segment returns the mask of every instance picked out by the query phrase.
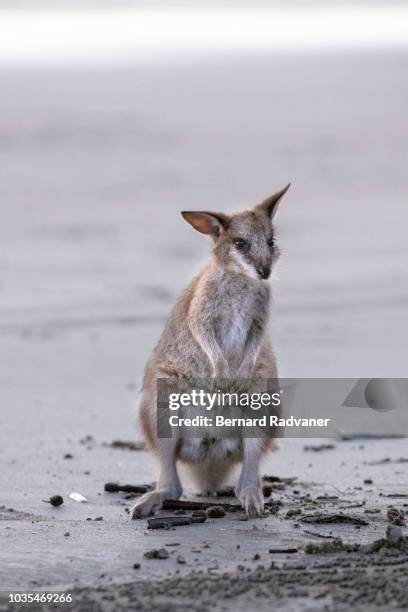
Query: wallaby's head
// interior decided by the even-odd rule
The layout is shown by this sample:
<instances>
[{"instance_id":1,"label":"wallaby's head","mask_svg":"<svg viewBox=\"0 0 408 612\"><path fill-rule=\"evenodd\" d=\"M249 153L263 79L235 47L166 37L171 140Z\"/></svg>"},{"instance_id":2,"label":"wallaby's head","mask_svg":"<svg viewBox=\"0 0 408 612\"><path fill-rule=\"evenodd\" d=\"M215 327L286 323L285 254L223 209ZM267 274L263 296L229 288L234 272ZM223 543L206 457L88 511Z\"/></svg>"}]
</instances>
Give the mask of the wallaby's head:
<instances>
[{"instance_id":1,"label":"wallaby's head","mask_svg":"<svg viewBox=\"0 0 408 612\"><path fill-rule=\"evenodd\" d=\"M253 208L239 213L229 215L204 211L183 211L181 216L198 231L211 237L214 241L214 255L221 264L234 269L238 269L251 277L265 280L269 277L273 263L279 257L279 251L275 241L274 230L272 222L281 199L288 189L290 184L271 196Z\"/></svg>"}]
</instances>

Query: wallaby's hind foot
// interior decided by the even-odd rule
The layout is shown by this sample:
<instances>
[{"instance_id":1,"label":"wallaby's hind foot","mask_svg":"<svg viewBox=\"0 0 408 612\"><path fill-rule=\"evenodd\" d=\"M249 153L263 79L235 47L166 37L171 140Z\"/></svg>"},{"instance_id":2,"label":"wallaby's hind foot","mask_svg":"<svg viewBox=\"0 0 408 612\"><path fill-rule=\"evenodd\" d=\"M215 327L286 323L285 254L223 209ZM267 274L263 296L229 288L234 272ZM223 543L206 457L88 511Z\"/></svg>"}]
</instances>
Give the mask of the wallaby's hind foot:
<instances>
[{"instance_id":1,"label":"wallaby's hind foot","mask_svg":"<svg viewBox=\"0 0 408 612\"><path fill-rule=\"evenodd\" d=\"M157 490L146 493L140 497L131 509L130 513L131 519L137 519L149 516L161 508L164 501L168 499L179 499L182 493L182 489L170 491L166 490Z\"/></svg>"},{"instance_id":2,"label":"wallaby's hind foot","mask_svg":"<svg viewBox=\"0 0 408 612\"><path fill-rule=\"evenodd\" d=\"M260 461L263 450L263 445L261 440L253 438L246 438L244 441L244 459L238 484L236 490L236 494L245 510L248 517L252 518L263 514L264 506L264 498L259 475Z\"/></svg>"},{"instance_id":3,"label":"wallaby's hind foot","mask_svg":"<svg viewBox=\"0 0 408 612\"><path fill-rule=\"evenodd\" d=\"M142 518L151 515L162 506L164 500L169 499L179 499L182 494L182 488L177 471L175 453L177 441L172 439L161 439L157 441L157 451L159 462L159 478L155 490L144 494L140 497L131 510L130 514L132 519Z\"/></svg>"},{"instance_id":4,"label":"wallaby's hind foot","mask_svg":"<svg viewBox=\"0 0 408 612\"><path fill-rule=\"evenodd\" d=\"M258 516L262 516L264 509L264 498L263 493L261 488L256 486L249 486L237 492L237 495L246 513L249 518L253 518Z\"/></svg>"}]
</instances>

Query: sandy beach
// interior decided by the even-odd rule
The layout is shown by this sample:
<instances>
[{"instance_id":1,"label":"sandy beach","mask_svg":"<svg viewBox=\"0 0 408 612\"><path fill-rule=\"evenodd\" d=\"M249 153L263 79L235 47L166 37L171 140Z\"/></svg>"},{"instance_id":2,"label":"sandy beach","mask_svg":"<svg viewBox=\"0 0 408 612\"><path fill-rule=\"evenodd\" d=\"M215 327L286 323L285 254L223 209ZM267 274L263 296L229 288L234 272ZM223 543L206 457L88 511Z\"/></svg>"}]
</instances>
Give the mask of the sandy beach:
<instances>
[{"instance_id":1,"label":"sandy beach","mask_svg":"<svg viewBox=\"0 0 408 612\"><path fill-rule=\"evenodd\" d=\"M392 597L395 610L406 607L407 552L399 549L367 555L338 551L333 555L305 554L307 544L333 541L368 544L384 537L390 504L407 514L406 439L333 441L333 448L314 451L303 448L320 441L284 439L263 466L263 474L298 480L273 488L272 499L280 503L263 519L244 522L240 513L169 531L147 531L145 520L131 522L126 511L133 502L124 495L104 493L105 482L144 484L154 481L153 463L148 453L110 447L113 439L139 441L135 415L136 399L146 359L179 292L204 262L209 245L182 222L179 211L188 207L228 211L251 205L291 181L292 186L277 220L282 257L273 280L273 336L281 377L405 377L408 336L407 156L408 152L407 53L404 49L259 54L177 59L148 66L81 68L1 68L0 127L0 464L0 610L8 609L7 593L16 590L73 591L85 610L131 609L190 610L264 608L279 603L281 610L371 609ZM366 524L304 525L301 516L321 511L346 513L362 518ZM167 548L169 559L146 559L143 553L154 548ZM41 501L57 493L66 501L57 509ZM380 590L374 563L390 581ZM89 501L81 505L67 497L75 490ZM318 578L333 570L333 586ZM296 549L295 553L270 553L269 549Z\"/></svg>"}]
</instances>

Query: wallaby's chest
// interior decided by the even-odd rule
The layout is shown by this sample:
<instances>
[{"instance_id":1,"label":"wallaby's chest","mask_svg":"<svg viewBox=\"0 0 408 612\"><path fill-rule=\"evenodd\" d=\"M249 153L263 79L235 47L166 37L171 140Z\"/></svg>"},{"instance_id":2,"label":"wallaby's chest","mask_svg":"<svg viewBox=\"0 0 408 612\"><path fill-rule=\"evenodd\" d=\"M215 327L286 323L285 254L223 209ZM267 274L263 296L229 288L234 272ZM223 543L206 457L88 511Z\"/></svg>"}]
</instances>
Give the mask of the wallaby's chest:
<instances>
[{"instance_id":1,"label":"wallaby's chest","mask_svg":"<svg viewBox=\"0 0 408 612\"><path fill-rule=\"evenodd\" d=\"M235 306L230 309L219 312L215 318L215 328L217 340L225 352L241 352L244 348L252 326L253 318L251 309L241 309Z\"/></svg>"},{"instance_id":2,"label":"wallaby's chest","mask_svg":"<svg viewBox=\"0 0 408 612\"><path fill-rule=\"evenodd\" d=\"M243 351L250 335L255 329L262 329L266 322L269 300L269 293L267 287L260 283L253 283L249 280L237 278L231 278L219 283L218 295L213 305L213 321L218 342L227 353L239 353Z\"/></svg>"}]
</instances>

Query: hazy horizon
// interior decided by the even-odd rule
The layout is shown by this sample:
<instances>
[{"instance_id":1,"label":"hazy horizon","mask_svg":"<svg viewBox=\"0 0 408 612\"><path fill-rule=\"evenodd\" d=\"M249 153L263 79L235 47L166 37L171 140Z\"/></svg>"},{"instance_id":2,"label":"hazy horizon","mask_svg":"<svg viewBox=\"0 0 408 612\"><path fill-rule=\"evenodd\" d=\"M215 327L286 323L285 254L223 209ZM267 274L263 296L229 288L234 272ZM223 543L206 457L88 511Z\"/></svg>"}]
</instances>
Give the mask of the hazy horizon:
<instances>
[{"instance_id":1,"label":"hazy horizon","mask_svg":"<svg viewBox=\"0 0 408 612\"><path fill-rule=\"evenodd\" d=\"M337 3L328 7L319 3L304 1L283 5L279 2L254 6L241 2L239 6L224 3L220 6L201 2L186 6L179 5L170 9L162 2L133 5L126 3L113 7L110 3L81 5L81 10L63 2L57 4L58 11L43 3L30 4L30 9L23 3L6 10L10 3L4 1L0 5L2 13L0 23L0 65L115 65L195 56L193 54L275 52L353 49L374 50L407 47L408 38L408 9L406 5L378 3L374 6L364 3L352 4Z\"/></svg>"}]
</instances>

